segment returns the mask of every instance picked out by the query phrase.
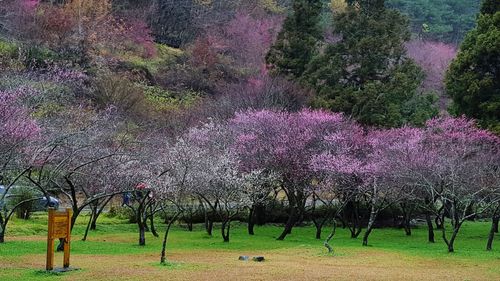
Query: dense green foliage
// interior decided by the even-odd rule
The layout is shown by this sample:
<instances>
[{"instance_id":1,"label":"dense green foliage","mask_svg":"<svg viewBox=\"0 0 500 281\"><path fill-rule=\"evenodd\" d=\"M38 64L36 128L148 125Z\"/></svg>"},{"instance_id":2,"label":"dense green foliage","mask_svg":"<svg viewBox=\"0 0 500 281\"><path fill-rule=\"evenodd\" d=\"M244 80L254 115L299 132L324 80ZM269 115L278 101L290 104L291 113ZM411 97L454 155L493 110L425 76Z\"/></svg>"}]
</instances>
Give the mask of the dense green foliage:
<instances>
[{"instance_id":1,"label":"dense green foliage","mask_svg":"<svg viewBox=\"0 0 500 281\"><path fill-rule=\"evenodd\" d=\"M481 0L387 0L387 6L396 9L409 16L411 23L412 32L427 39L442 41L448 43L459 44L463 39L466 33L470 30L474 28L476 15L479 10Z\"/></svg>"},{"instance_id":2,"label":"dense green foliage","mask_svg":"<svg viewBox=\"0 0 500 281\"><path fill-rule=\"evenodd\" d=\"M458 56L452 63L448 72L446 80L447 92L453 100L453 104L451 109L452 113L459 115L464 114L479 120L479 124L496 132L500 132L500 14L498 1L486 1L482 11L487 12L480 15L478 19L478 24L477 28L470 32L461 46Z\"/></svg>"},{"instance_id":3,"label":"dense green foliage","mask_svg":"<svg viewBox=\"0 0 500 281\"><path fill-rule=\"evenodd\" d=\"M318 0L295 0L293 3L293 13L289 15L286 19L275 43L271 48L266 58L267 62L273 66L275 72L287 76L300 77L305 70L306 66L315 54L316 46L322 37L322 32L319 25L321 19L322 1Z\"/></svg>"},{"instance_id":4,"label":"dense green foliage","mask_svg":"<svg viewBox=\"0 0 500 281\"><path fill-rule=\"evenodd\" d=\"M500 11L500 1L494 0L484 0L481 7L481 13L483 14L487 14L492 15L499 11Z\"/></svg>"},{"instance_id":5,"label":"dense green foliage","mask_svg":"<svg viewBox=\"0 0 500 281\"><path fill-rule=\"evenodd\" d=\"M364 124L384 126L400 126L407 123L419 124L436 113L434 108L427 106L433 102L431 97L417 96L417 90L423 78L422 70L411 60L407 58L404 43L410 39L410 33L407 27L408 23L407 18L395 10L385 9L383 1L367 2L360 1L355 4L349 5L345 12L340 12L335 15L333 24L338 41L328 45L323 53L314 58L311 62L303 78L309 85L317 90L318 97L315 102L316 106L343 112L353 116Z\"/></svg>"}]
</instances>

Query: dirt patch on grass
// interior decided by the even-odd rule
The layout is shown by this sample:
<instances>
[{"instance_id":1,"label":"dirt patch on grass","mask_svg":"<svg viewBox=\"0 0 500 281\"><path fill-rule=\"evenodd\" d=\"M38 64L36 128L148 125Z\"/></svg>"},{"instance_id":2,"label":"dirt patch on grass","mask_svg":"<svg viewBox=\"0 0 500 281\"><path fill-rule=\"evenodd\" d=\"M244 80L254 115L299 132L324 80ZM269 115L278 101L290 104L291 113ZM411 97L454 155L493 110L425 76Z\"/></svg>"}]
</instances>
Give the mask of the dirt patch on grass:
<instances>
[{"instance_id":1,"label":"dirt patch on grass","mask_svg":"<svg viewBox=\"0 0 500 281\"><path fill-rule=\"evenodd\" d=\"M134 280L427 280L431 279L442 280L500 280L500 274L491 271L497 261L472 263L447 260L435 260L418 257L410 257L395 253L372 249L355 250L351 249L340 250L337 256L326 256L314 251L293 249L293 250L254 252L220 251L174 251L169 254L169 261L173 263L168 266L158 266L159 258L158 253L130 255L72 255L72 264L83 270L61 277L68 280ZM5 265L9 268L22 268L28 270L44 268L44 255L28 255L13 261L0 260ZM266 256L266 261L261 263L238 261L238 255L262 255ZM63 257L57 254L56 261L61 261Z\"/></svg>"}]
</instances>

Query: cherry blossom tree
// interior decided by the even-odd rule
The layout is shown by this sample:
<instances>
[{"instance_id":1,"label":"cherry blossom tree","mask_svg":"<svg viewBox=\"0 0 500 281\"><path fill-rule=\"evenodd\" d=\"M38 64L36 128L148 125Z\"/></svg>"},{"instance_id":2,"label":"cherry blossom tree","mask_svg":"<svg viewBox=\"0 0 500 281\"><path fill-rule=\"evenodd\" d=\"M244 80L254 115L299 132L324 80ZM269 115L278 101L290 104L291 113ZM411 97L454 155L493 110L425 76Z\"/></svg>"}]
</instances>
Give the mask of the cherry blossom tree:
<instances>
[{"instance_id":1,"label":"cherry blossom tree","mask_svg":"<svg viewBox=\"0 0 500 281\"><path fill-rule=\"evenodd\" d=\"M456 57L457 51L455 46L439 42L418 40L412 40L405 44L408 52L408 56L411 58L424 70L426 77L423 83L423 91L434 91L442 94L444 90L444 76L452 60Z\"/></svg>"},{"instance_id":2,"label":"cherry blossom tree","mask_svg":"<svg viewBox=\"0 0 500 281\"><path fill-rule=\"evenodd\" d=\"M207 27L204 34L198 37L189 48L190 54L188 62L191 67L190 73L191 79L196 83L195 87L212 94L225 91L226 84L236 84L253 80L260 80L267 75L267 68L264 58L278 30L280 21L278 17L272 16L257 16L245 10L241 10L225 25Z\"/></svg>"},{"instance_id":3,"label":"cherry blossom tree","mask_svg":"<svg viewBox=\"0 0 500 281\"><path fill-rule=\"evenodd\" d=\"M123 157L124 134L120 135L118 129L121 123L116 119L112 109L99 113L83 108L72 108L44 121L45 137L51 148L46 149L43 161L37 162L27 177L32 185L51 193L61 195L67 198L72 208L71 229L73 229L75 221L85 208L97 202L123 192L124 187L121 181L127 179L122 176L124 172L120 167L127 159Z\"/></svg>"},{"instance_id":4,"label":"cherry blossom tree","mask_svg":"<svg viewBox=\"0 0 500 281\"><path fill-rule=\"evenodd\" d=\"M295 113L282 112L278 111L260 110L262 111L249 111L239 113L229 122L235 136L235 150L240 160L242 171L260 170L273 172L280 177L280 188L288 199L289 217L284 230L277 240L283 240L291 231L294 225L304 213L307 199L311 194L310 185L314 175L309 164L312 158L319 150L324 135L335 131L344 124L346 119L341 114L331 114L326 112L305 110Z\"/></svg>"},{"instance_id":5,"label":"cherry blossom tree","mask_svg":"<svg viewBox=\"0 0 500 281\"><path fill-rule=\"evenodd\" d=\"M37 93L30 88L19 88L12 91L0 91L0 183L3 187L3 192L0 196L0 243L3 243L8 222L16 209L20 206L38 199L39 198L31 198L17 203L13 206L8 206L7 201L9 192L14 185L30 170L30 165L33 159L38 154L32 145L33 141L37 140L40 136L41 129L38 123L30 117L28 108L23 105L22 99Z\"/></svg>"},{"instance_id":6,"label":"cherry blossom tree","mask_svg":"<svg viewBox=\"0 0 500 281\"><path fill-rule=\"evenodd\" d=\"M372 131L367 140L371 149L365 169L365 191L368 196L370 204L370 216L367 228L363 238L363 244L365 247L368 243L368 238L373 228L377 216L380 211L392 205L402 205L403 212L411 212L407 209L407 205L412 204L416 199L416 188L412 181L408 181L408 174L411 174L411 167L414 163L418 163L421 150L418 149L423 136L422 130L415 128L403 127L403 128ZM411 234L407 221L406 229L407 235ZM409 220L408 215L404 219Z\"/></svg>"},{"instance_id":7,"label":"cherry blossom tree","mask_svg":"<svg viewBox=\"0 0 500 281\"><path fill-rule=\"evenodd\" d=\"M279 178L276 174L272 173L267 173L261 170L256 170L248 173L244 175L243 190L244 195L248 198L248 221L247 219L248 233L250 235L254 235L255 217L255 210L260 207L263 207L264 203L268 200L269 196L272 192L276 190L277 186L277 179Z\"/></svg>"},{"instance_id":8,"label":"cherry blossom tree","mask_svg":"<svg viewBox=\"0 0 500 281\"><path fill-rule=\"evenodd\" d=\"M337 225L336 219L345 209L347 205L353 207L358 204L361 199L361 187L363 183L363 169L366 164L367 150L366 134L362 128L353 122L346 122L338 131L327 134L324 138L321 151L311 159L311 168L317 173L316 178L316 184L313 185L313 194L322 204L335 210L331 217L333 223L333 227L324 244L331 254L333 252L333 248L329 243L335 234ZM353 221L353 226L349 225L351 232L351 237L355 237L361 230L357 222L357 216ZM317 229L317 238L320 238L322 223L315 223Z\"/></svg>"},{"instance_id":9,"label":"cherry blossom tree","mask_svg":"<svg viewBox=\"0 0 500 281\"><path fill-rule=\"evenodd\" d=\"M500 139L491 132L477 128L475 122L464 117L458 118L441 118L428 121L425 130L425 139L426 151L435 155L435 161L430 163L433 177L439 179L438 184L430 184L426 186L430 193L435 193L442 207L441 214L444 219L447 214L451 222L452 228L448 233L445 222L442 226L442 237L447 246L449 252L454 252L454 243L464 221L482 214L498 202L498 182L493 181L491 176L498 172ZM425 179L429 182L433 181Z\"/></svg>"}]
</instances>

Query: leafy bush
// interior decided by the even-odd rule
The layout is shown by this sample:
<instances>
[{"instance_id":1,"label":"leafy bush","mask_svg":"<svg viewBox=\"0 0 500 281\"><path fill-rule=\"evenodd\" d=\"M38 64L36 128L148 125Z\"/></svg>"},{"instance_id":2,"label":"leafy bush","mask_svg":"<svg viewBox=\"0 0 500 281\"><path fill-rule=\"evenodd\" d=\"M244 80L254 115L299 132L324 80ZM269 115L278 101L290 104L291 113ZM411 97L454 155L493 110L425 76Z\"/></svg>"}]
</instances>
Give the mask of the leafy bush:
<instances>
[{"instance_id":1,"label":"leafy bush","mask_svg":"<svg viewBox=\"0 0 500 281\"><path fill-rule=\"evenodd\" d=\"M194 92L186 92L181 96L175 95L164 89L160 87L154 86L143 86L143 91L144 89L146 99L149 105L156 109L160 111L168 111L180 109L194 105L200 98L198 94Z\"/></svg>"},{"instance_id":2,"label":"leafy bush","mask_svg":"<svg viewBox=\"0 0 500 281\"><path fill-rule=\"evenodd\" d=\"M105 73L100 75L93 81L94 89L90 94L91 98L99 108L106 108L110 106L114 106L122 112L136 117L141 116L147 113L145 97L142 88L131 81L125 78L109 73Z\"/></svg>"},{"instance_id":3,"label":"leafy bush","mask_svg":"<svg viewBox=\"0 0 500 281\"><path fill-rule=\"evenodd\" d=\"M13 68L20 68L20 64L18 60L19 54L17 45L11 42L0 40L0 68L6 68L4 69Z\"/></svg>"},{"instance_id":4,"label":"leafy bush","mask_svg":"<svg viewBox=\"0 0 500 281\"><path fill-rule=\"evenodd\" d=\"M0 59L13 59L17 57L18 55L18 49L16 44L9 42L1 40L0 41Z\"/></svg>"},{"instance_id":5,"label":"leafy bush","mask_svg":"<svg viewBox=\"0 0 500 281\"><path fill-rule=\"evenodd\" d=\"M170 47L160 44L156 44L156 55L152 57L144 57L136 55L131 53L127 53L118 55L119 60L122 62L120 66L128 68L131 72L136 71L144 72L151 76L157 75L161 68L172 64L176 62L177 58L183 55L182 50Z\"/></svg>"},{"instance_id":6,"label":"leafy bush","mask_svg":"<svg viewBox=\"0 0 500 281\"><path fill-rule=\"evenodd\" d=\"M15 206L23 201L31 199L37 197L37 192L31 188L25 187L17 187L11 189L9 196L9 200L8 204L9 204L11 208ZM27 202L29 203L24 203L17 207L15 211L17 218L25 219L25 220L29 219L32 212L34 210L35 204L34 202Z\"/></svg>"},{"instance_id":7,"label":"leafy bush","mask_svg":"<svg viewBox=\"0 0 500 281\"><path fill-rule=\"evenodd\" d=\"M133 211L129 207L123 206L118 207L112 206L107 214L108 217L115 217L119 219L127 219L129 223L135 223L137 222L136 217Z\"/></svg>"},{"instance_id":8,"label":"leafy bush","mask_svg":"<svg viewBox=\"0 0 500 281\"><path fill-rule=\"evenodd\" d=\"M60 60L58 54L47 48L39 47L29 47L22 50L22 59L23 63L26 67L34 69L41 68L45 68L51 65L56 61Z\"/></svg>"}]
</instances>

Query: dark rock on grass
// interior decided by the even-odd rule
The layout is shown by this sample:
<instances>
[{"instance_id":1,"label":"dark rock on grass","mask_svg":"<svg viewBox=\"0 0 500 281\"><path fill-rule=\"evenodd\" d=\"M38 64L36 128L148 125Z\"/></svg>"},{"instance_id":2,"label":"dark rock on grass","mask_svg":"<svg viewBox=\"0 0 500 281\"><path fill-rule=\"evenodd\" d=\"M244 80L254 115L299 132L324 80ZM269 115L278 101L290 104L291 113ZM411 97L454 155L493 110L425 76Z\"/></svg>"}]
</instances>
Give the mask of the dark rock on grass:
<instances>
[{"instance_id":1,"label":"dark rock on grass","mask_svg":"<svg viewBox=\"0 0 500 281\"><path fill-rule=\"evenodd\" d=\"M254 256L252 260L256 262L263 262L265 260L263 256L256 256L255 258Z\"/></svg>"}]
</instances>

